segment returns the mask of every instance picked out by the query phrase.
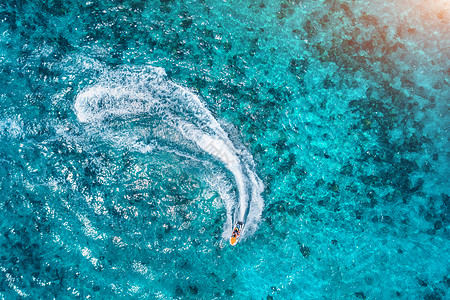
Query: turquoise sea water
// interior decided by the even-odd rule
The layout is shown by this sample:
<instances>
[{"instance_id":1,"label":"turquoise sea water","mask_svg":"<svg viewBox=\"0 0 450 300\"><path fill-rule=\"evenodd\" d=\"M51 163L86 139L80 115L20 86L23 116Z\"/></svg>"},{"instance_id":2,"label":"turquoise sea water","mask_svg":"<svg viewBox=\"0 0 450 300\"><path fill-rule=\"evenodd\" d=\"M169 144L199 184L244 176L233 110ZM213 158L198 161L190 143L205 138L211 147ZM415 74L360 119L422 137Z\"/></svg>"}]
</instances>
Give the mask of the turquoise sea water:
<instances>
[{"instance_id":1,"label":"turquoise sea water","mask_svg":"<svg viewBox=\"0 0 450 300\"><path fill-rule=\"evenodd\" d=\"M450 8L446 0L349 1L275 0L128 1L4 0L0 2L0 292L0 299L446 299L450 298L449 185L449 142ZM241 241L233 247L227 242L234 222L240 219L247 224Z\"/></svg>"}]
</instances>

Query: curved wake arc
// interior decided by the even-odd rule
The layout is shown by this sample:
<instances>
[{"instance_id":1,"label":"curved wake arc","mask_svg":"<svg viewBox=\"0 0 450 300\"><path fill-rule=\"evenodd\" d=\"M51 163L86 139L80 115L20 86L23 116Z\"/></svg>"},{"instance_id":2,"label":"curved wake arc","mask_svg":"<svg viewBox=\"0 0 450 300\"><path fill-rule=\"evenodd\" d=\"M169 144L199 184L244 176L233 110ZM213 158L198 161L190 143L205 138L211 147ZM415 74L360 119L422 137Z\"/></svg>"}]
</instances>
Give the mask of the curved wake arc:
<instances>
[{"instance_id":1,"label":"curved wake arc","mask_svg":"<svg viewBox=\"0 0 450 300\"><path fill-rule=\"evenodd\" d=\"M122 120L127 118L148 117L157 118L160 122L155 125L151 132L153 137L163 139L170 138L174 142L189 149L189 143L195 145L197 149L212 156L223 164L232 173L239 196L237 200L232 197L225 197L224 201L227 212L227 219L222 237L229 238L234 222L239 220L246 223L246 237L250 236L257 228L263 208L263 201L261 194L264 188L262 182L256 174L253 159L246 149L232 141L229 136L197 95L167 79L165 72L162 68L148 67L143 69L125 68L113 71L105 71L96 84L87 87L77 95L74 106L76 114L79 121L104 130L113 127L118 118Z\"/></svg>"}]
</instances>

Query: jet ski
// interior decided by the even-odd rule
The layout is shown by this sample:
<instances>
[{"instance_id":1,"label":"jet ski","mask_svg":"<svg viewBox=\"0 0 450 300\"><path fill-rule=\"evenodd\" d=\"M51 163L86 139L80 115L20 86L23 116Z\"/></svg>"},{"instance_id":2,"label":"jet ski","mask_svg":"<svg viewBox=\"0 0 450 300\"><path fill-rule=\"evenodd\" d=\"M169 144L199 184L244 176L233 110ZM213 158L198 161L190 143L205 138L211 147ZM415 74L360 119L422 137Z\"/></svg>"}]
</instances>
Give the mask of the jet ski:
<instances>
[{"instance_id":1,"label":"jet ski","mask_svg":"<svg viewBox=\"0 0 450 300\"><path fill-rule=\"evenodd\" d=\"M230 240L230 244L234 246L235 245L236 245L239 239L240 235L241 235L244 228L244 223L239 221L238 221L235 226L232 233Z\"/></svg>"}]
</instances>

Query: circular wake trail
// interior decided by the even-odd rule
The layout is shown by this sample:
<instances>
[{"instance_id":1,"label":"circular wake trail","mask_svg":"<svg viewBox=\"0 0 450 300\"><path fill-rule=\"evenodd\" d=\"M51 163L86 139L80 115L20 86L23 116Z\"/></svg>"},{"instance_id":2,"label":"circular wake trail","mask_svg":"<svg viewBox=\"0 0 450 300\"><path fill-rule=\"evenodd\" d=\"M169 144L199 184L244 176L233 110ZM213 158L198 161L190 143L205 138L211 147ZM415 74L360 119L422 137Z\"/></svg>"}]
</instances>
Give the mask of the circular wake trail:
<instances>
[{"instance_id":1,"label":"circular wake trail","mask_svg":"<svg viewBox=\"0 0 450 300\"><path fill-rule=\"evenodd\" d=\"M249 236L257 229L263 208L263 200L261 196L264 186L256 174L253 159L249 152L237 142L233 143L229 136L198 96L168 79L165 72L162 68L149 67L142 69L127 68L103 72L96 84L87 87L78 94L75 103L75 111L79 121L88 124L92 128L96 128L103 133L114 131L114 125L128 119L145 118L151 118L157 121L149 127L149 134L155 141L164 140L191 151L206 153L223 164L232 174L239 194L238 199L230 196L222 197L227 211L227 220L224 228L223 237L228 238L231 233L233 222L241 221L246 224L245 238ZM114 134L104 134L114 140L123 143L130 143L129 147L133 149L139 149L143 152L148 152L150 147L140 145L134 138L124 139L111 138ZM120 132L121 136L127 135L132 137L134 133Z\"/></svg>"}]
</instances>

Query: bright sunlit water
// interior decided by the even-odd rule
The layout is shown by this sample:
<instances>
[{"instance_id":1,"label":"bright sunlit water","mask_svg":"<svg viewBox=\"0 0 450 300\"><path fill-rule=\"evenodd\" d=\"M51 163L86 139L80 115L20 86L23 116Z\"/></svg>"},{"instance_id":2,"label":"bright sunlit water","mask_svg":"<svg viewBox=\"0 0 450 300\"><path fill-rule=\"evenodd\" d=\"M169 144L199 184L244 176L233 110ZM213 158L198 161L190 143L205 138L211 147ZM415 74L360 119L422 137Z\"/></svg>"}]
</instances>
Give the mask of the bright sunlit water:
<instances>
[{"instance_id":1,"label":"bright sunlit water","mask_svg":"<svg viewBox=\"0 0 450 300\"><path fill-rule=\"evenodd\" d=\"M57 0L2 0L0 10L0 299L448 299L450 295L449 189L450 7L448 1L274 0L154 0L79 1ZM235 221L243 221L246 227L237 246L228 244Z\"/></svg>"}]
</instances>

